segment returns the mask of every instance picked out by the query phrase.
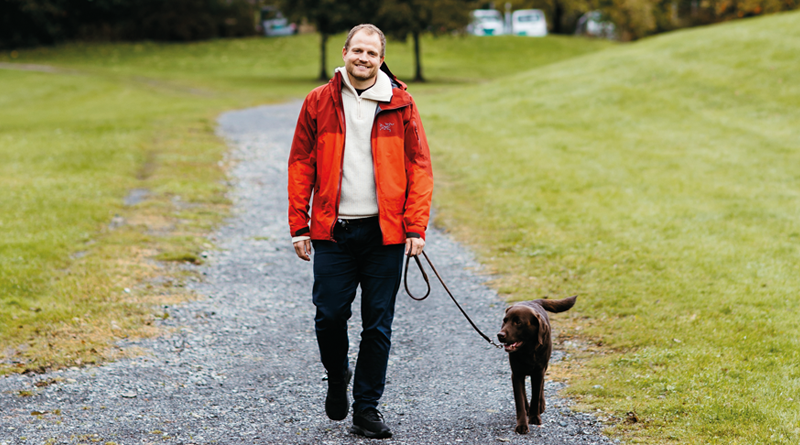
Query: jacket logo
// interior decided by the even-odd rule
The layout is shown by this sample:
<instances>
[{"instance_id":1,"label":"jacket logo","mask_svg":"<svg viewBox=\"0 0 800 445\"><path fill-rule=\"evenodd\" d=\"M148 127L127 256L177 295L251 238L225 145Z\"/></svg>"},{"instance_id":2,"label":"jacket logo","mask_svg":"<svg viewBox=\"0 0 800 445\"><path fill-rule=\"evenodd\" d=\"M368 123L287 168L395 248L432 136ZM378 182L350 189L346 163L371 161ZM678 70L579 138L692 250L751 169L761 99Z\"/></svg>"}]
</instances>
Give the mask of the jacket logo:
<instances>
[{"instance_id":1,"label":"jacket logo","mask_svg":"<svg viewBox=\"0 0 800 445\"><path fill-rule=\"evenodd\" d=\"M381 123L379 124L381 132L382 131L391 131L394 124L395 123Z\"/></svg>"}]
</instances>

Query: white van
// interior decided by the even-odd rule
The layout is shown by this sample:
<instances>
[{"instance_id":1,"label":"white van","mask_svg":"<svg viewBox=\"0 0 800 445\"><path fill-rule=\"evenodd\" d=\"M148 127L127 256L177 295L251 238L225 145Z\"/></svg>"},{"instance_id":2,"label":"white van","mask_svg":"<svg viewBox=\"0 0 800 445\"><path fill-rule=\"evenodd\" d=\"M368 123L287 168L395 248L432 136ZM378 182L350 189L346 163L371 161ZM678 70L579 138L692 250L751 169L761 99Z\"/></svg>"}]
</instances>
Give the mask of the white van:
<instances>
[{"instance_id":1,"label":"white van","mask_svg":"<svg viewBox=\"0 0 800 445\"><path fill-rule=\"evenodd\" d=\"M543 11L535 9L513 11L511 19L511 30L514 35L541 37L547 35L547 24Z\"/></svg>"},{"instance_id":2,"label":"white van","mask_svg":"<svg viewBox=\"0 0 800 445\"><path fill-rule=\"evenodd\" d=\"M504 22L502 16L499 11L492 9L485 10L474 10L471 12L472 20L467 28L467 32L474 35L481 36L501 35L504 34Z\"/></svg>"},{"instance_id":3,"label":"white van","mask_svg":"<svg viewBox=\"0 0 800 445\"><path fill-rule=\"evenodd\" d=\"M297 33L297 26L293 23L289 23L287 19L283 16L282 12L276 8L271 6L268 6L261 9L261 21L264 35L268 37L293 35Z\"/></svg>"}]
</instances>

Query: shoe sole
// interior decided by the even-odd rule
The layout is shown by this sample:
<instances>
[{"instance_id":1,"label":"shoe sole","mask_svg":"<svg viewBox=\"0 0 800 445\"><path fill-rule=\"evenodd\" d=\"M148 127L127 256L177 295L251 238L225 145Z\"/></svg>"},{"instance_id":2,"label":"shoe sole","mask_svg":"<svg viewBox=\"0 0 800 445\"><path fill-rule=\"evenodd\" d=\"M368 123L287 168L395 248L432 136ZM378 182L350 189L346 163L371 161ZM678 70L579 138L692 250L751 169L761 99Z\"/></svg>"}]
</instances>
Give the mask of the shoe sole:
<instances>
[{"instance_id":1,"label":"shoe sole","mask_svg":"<svg viewBox=\"0 0 800 445\"><path fill-rule=\"evenodd\" d=\"M387 438L392 438L392 433L390 430L378 432L376 433L365 429L354 424L350 429L350 433L363 436L369 438L374 438L378 439Z\"/></svg>"}]
</instances>

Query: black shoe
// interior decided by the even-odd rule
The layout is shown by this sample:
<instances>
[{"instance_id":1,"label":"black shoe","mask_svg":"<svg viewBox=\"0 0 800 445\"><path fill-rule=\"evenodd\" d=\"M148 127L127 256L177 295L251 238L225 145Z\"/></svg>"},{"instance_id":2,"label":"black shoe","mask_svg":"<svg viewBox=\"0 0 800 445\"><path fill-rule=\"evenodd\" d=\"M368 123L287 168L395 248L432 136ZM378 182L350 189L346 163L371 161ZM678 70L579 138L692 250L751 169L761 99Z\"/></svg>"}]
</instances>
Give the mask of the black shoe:
<instances>
[{"instance_id":1,"label":"black shoe","mask_svg":"<svg viewBox=\"0 0 800 445\"><path fill-rule=\"evenodd\" d=\"M354 372L348 367L345 374L341 380L336 381L329 379L328 384L328 390L325 402L325 410L327 415L330 419L339 421L347 417L349 410L349 402L347 392L348 386Z\"/></svg>"},{"instance_id":2,"label":"black shoe","mask_svg":"<svg viewBox=\"0 0 800 445\"><path fill-rule=\"evenodd\" d=\"M370 438L388 438L392 437L392 433L390 429L384 422L383 415L375 408L366 408L353 414L353 425L350 430L351 433L364 436Z\"/></svg>"}]
</instances>

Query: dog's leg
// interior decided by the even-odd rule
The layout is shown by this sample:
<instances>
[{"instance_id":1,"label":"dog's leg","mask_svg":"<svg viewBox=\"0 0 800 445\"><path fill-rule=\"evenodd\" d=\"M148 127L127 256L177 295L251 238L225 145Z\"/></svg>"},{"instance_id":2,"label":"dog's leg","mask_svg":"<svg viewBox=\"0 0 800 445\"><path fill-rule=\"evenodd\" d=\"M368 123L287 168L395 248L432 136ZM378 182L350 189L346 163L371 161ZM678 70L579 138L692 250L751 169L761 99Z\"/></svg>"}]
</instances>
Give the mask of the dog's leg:
<instances>
[{"instance_id":1,"label":"dog's leg","mask_svg":"<svg viewBox=\"0 0 800 445\"><path fill-rule=\"evenodd\" d=\"M515 432L519 434L527 434L529 431L528 421L529 411L529 406L526 393L525 375L512 374L512 383L515 401L516 413L516 425Z\"/></svg>"},{"instance_id":2,"label":"dog's leg","mask_svg":"<svg viewBox=\"0 0 800 445\"><path fill-rule=\"evenodd\" d=\"M543 372L543 377L541 381L541 384L539 392L540 396L540 407L539 414L541 415L545 410L546 404L545 400L544 385L544 376L547 372Z\"/></svg>"},{"instance_id":3,"label":"dog's leg","mask_svg":"<svg viewBox=\"0 0 800 445\"><path fill-rule=\"evenodd\" d=\"M532 392L530 404L530 409L528 412L530 424L541 425L541 415L545 409L544 384L544 370L537 370L531 377L531 392Z\"/></svg>"}]
</instances>

